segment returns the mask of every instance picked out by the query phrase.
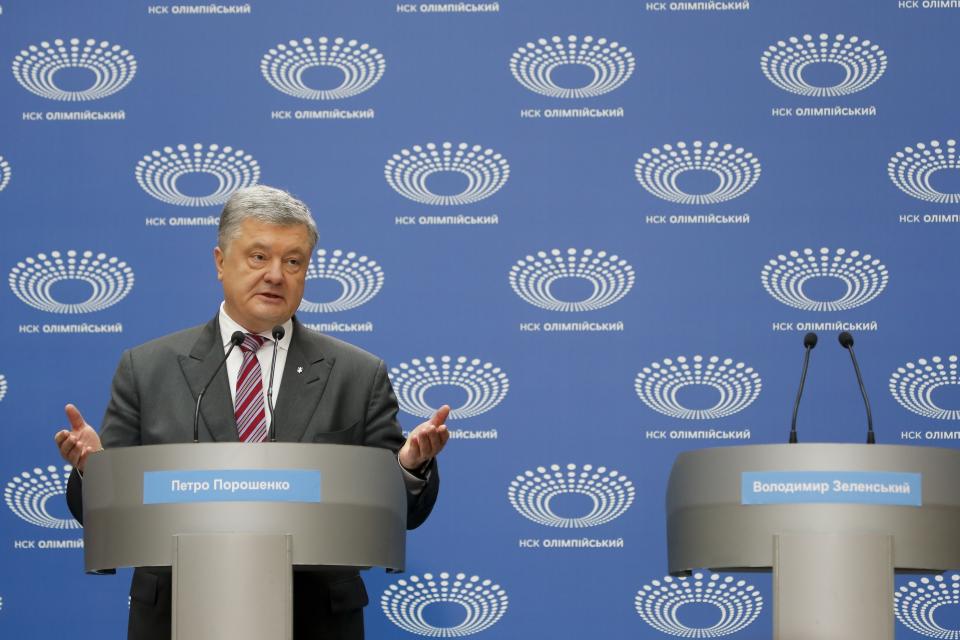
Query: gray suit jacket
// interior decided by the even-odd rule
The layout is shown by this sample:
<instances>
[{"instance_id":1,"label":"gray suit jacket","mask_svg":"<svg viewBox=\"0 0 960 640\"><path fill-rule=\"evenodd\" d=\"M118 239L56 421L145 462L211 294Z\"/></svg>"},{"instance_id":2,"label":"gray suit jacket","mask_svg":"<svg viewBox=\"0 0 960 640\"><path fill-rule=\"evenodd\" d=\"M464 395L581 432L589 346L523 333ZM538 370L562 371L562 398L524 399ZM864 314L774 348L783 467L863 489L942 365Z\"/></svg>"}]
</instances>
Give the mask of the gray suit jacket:
<instances>
[{"instance_id":1,"label":"gray suit jacket","mask_svg":"<svg viewBox=\"0 0 960 640\"><path fill-rule=\"evenodd\" d=\"M293 330L276 405L277 441L375 446L396 451L404 444L397 417L398 407L383 361L360 349L339 340L310 331L294 318ZM163 337L124 352L114 377L111 398L100 430L104 448L191 442L194 409L197 396L223 359L223 342L216 317L206 324ZM363 584L356 570L295 573L295 638L315 637L318 625L327 638L362 638L362 609L368 600ZM169 570L158 568L136 569L131 589L130 639L169 638L170 593ZM200 414L200 441L237 442L238 438L226 369L220 371L205 393ZM435 460L425 472L427 484L418 495L408 494L407 528L417 528L431 512L440 483ZM82 523L82 496L79 476L72 474L66 495L72 512Z\"/></svg>"}]
</instances>

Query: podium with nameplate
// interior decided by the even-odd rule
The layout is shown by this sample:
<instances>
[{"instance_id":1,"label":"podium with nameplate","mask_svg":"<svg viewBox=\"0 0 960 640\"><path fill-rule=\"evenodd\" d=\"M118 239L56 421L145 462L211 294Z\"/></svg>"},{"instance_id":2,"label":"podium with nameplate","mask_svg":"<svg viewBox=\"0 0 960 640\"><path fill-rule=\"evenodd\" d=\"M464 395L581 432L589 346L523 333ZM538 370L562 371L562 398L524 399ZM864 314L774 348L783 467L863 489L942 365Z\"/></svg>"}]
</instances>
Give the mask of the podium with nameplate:
<instances>
[{"instance_id":1,"label":"podium with nameplate","mask_svg":"<svg viewBox=\"0 0 960 640\"><path fill-rule=\"evenodd\" d=\"M172 637L176 640L292 638L292 571L312 567L380 567L403 571L405 561L406 493L395 455L386 449L340 445L285 443L194 443L117 448L91 455L85 469L83 487L85 566L88 571L141 566L172 566L173 578L173 604Z\"/></svg>"},{"instance_id":2,"label":"podium with nameplate","mask_svg":"<svg viewBox=\"0 0 960 640\"><path fill-rule=\"evenodd\" d=\"M894 639L893 584L894 570L941 571L960 566L960 451L928 447L839 444L745 445L680 453L671 472L666 499L669 571L677 575L699 568L736 570L773 568L774 640L847 640L851 638Z\"/></svg>"}]
</instances>

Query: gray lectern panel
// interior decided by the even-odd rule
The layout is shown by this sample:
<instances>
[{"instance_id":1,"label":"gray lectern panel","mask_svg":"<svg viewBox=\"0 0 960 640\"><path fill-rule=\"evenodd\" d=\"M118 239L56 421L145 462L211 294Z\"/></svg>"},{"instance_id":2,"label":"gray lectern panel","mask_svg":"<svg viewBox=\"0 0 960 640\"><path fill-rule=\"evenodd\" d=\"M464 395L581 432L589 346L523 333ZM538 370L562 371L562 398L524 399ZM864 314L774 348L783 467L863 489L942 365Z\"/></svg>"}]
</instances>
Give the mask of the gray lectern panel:
<instances>
[{"instance_id":1,"label":"gray lectern panel","mask_svg":"<svg viewBox=\"0 0 960 640\"><path fill-rule=\"evenodd\" d=\"M876 533L893 537L893 560L895 568L931 570L960 567L960 451L926 447L836 444L794 444L745 446L697 450L679 455L671 472L667 495L667 512L669 571L677 573L697 568L773 567L774 563L773 536L784 533ZM741 484L743 472L838 471L899 472L918 474L922 477L922 503L918 506L899 506L884 504L741 504Z\"/></svg>"},{"instance_id":2,"label":"gray lectern panel","mask_svg":"<svg viewBox=\"0 0 960 640\"><path fill-rule=\"evenodd\" d=\"M377 566L403 570L406 527L406 494L395 454L383 449L337 445L282 443L204 443L133 447L109 450L90 456L84 475L84 533L86 570L98 570L126 566L158 566L174 564L172 537L179 534L228 534L232 533L287 534L291 536L293 565ZM306 473L317 479L319 497L311 501L220 501L144 503L145 474L156 472L197 472L209 473L251 471Z\"/></svg>"}]
</instances>

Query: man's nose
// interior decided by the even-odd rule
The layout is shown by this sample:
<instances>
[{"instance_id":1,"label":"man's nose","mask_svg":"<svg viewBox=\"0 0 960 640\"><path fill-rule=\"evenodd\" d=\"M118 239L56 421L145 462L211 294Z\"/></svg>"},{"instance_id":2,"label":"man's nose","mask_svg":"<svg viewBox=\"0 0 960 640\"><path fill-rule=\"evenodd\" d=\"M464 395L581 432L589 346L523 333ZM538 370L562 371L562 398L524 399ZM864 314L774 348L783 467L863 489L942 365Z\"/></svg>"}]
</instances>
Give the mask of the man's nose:
<instances>
[{"instance_id":1,"label":"man's nose","mask_svg":"<svg viewBox=\"0 0 960 640\"><path fill-rule=\"evenodd\" d=\"M272 283L278 283L282 282L283 276L282 261L278 259L270 261L264 275L265 280Z\"/></svg>"}]
</instances>

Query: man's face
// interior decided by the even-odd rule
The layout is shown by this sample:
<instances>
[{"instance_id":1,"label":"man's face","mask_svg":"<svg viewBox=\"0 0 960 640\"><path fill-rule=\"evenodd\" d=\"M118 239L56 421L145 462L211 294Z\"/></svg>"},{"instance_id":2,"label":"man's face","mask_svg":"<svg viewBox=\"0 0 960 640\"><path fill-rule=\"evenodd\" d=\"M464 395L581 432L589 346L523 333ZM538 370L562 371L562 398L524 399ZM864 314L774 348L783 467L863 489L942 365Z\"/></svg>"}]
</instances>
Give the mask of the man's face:
<instances>
[{"instance_id":1,"label":"man's face","mask_svg":"<svg viewBox=\"0 0 960 640\"><path fill-rule=\"evenodd\" d=\"M279 226L248 218L242 221L235 236L228 240L225 251L215 247L214 254L218 277L223 284L226 313L250 332L259 333L285 322L296 312L303 295L306 272L311 250L310 237L306 225Z\"/></svg>"}]
</instances>

